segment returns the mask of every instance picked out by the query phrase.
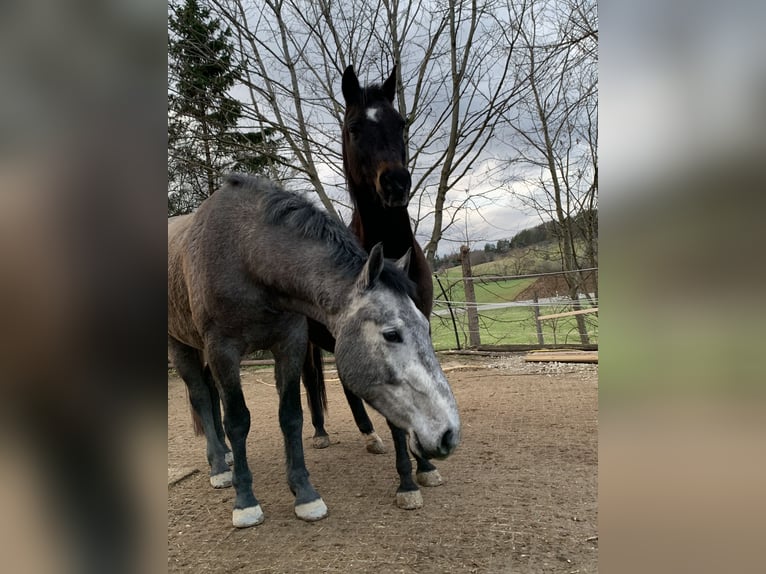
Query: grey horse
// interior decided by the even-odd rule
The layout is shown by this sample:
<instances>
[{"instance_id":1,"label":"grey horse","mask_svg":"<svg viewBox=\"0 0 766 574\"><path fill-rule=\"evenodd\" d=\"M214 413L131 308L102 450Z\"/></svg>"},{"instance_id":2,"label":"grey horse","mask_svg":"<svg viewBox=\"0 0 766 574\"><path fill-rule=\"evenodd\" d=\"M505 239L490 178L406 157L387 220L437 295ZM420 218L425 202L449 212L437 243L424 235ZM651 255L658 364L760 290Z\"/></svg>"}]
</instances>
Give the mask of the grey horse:
<instances>
[{"instance_id":1,"label":"grey horse","mask_svg":"<svg viewBox=\"0 0 766 574\"><path fill-rule=\"evenodd\" d=\"M168 227L168 353L189 390L190 401L206 437L212 484L225 483L229 475L236 492L232 521L239 528L263 522L263 511L254 494L245 445L251 419L241 388L239 365L242 355L260 348L273 352L279 401L279 422L284 436L288 485L295 496L294 513L303 520L317 520L327 516L327 507L310 482L303 451L300 377L308 340L307 317L326 325L335 340L336 367L343 385L407 433L412 451L425 458L444 458L454 451L460 440L460 422L456 402L431 345L428 322L413 303L413 285L406 275L409 253L395 263L384 261L380 245L373 248L368 257L350 232L341 224L297 194L289 193L266 179L233 175L193 214L170 219ZM224 432L232 447L233 469L229 472ZM219 394L225 411L222 422L217 402Z\"/></svg>"}]
</instances>

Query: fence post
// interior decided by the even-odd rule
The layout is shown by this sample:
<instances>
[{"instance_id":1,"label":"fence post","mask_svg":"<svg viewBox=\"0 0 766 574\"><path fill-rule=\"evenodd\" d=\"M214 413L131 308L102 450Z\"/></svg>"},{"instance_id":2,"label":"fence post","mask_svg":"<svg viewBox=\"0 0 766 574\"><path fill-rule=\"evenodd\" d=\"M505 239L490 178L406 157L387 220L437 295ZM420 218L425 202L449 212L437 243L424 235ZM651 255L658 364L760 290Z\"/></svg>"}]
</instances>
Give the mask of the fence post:
<instances>
[{"instance_id":1,"label":"fence post","mask_svg":"<svg viewBox=\"0 0 766 574\"><path fill-rule=\"evenodd\" d=\"M481 345L479 330L478 314L470 261L470 251L467 245L463 245L460 249L467 315L468 321L469 343L471 347L477 347Z\"/></svg>"},{"instance_id":2,"label":"fence post","mask_svg":"<svg viewBox=\"0 0 766 574\"><path fill-rule=\"evenodd\" d=\"M537 292L535 290L534 294L533 301L534 302L533 309L534 316L538 341L539 345L544 346L544 341L541 322L539 318L540 314L539 307L538 303L539 303Z\"/></svg>"}]
</instances>

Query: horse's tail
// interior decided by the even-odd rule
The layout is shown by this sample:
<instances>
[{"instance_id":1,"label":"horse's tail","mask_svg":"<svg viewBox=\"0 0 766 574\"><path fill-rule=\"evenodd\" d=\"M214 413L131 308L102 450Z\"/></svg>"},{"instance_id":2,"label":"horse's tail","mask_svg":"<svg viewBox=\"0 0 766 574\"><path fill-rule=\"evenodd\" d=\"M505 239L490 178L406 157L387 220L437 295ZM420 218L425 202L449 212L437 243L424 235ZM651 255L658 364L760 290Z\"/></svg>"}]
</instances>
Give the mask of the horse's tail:
<instances>
[{"instance_id":1,"label":"horse's tail","mask_svg":"<svg viewBox=\"0 0 766 574\"><path fill-rule=\"evenodd\" d=\"M303 366L302 375L303 383L306 390L308 405L313 417L315 414L327 412L327 402L326 387L323 372L322 349L317 345L309 342Z\"/></svg>"}]
</instances>

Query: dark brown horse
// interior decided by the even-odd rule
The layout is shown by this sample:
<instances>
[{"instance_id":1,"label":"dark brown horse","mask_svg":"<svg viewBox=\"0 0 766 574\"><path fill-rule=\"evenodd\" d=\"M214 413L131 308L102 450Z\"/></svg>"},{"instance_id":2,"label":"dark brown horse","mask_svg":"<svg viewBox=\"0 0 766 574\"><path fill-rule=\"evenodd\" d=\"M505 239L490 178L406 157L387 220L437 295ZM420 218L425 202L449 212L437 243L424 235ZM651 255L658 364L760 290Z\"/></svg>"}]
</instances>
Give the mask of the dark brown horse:
<instances>
[{"instance_id":1,"label":"dark brown horse","mask_svg":"<svg viewBox=\"0 0 766 574\"><path fill-rule=\"evenodd\" d=\"M327 515L327 507L310 482L303 455L300 373L308 343L307 317L325 326L333 338L338 371L342 384L407 432L413 451L425 457L446 457L457 447L461 428L455 400L434 353L429 334L429 324L413 303L413 286L407 275L408 255L393 264L383 259L382 245L374 246L368 256L347 228L302 197L286 192L265 179L231 175L223 186L190 215L173 218L168 223L168 340L170 356L187 386L193 410L200 417L207 442L212 483L222 486L230 480L236 490L232 522L239 528L261 523L264 514L253 492L245 445L251 421L241 388L239 367L242 355L256 349L270 349L274 355L276 384L279 396L279 422L284 436L288 486L295 496L294 512L303 520L318 520ZM222 429L232 445L233 472L228 470ZM218 394L219 390L224 408L223 426L218 413Z\"/></svg>"},{"instance_id":2,"label":"dark brown horse","mask_svg":"<svg viewBox=\"0 0 766 574\"><path fill-rule=\"evenodd\" d=\"M377 244L382 244L385 258L400 258L411 252L409 276L416 284L415 304L427 319L431 315L433 296L431 273L422 250L415 239L407 208L410 197L411 178L406 166L406 149L403 134L405 121L393 105L396 89L396 67L382 85L372 85L362 88L353 69L350 65L345 70L342 81L342 91L346 105L342 134L343 163L349 191L354 207L350 227L368 253ZM325 446L330 443L324 426L321 368L321 356L316 348L310 346L304 376L315 433L315 446ZM409 509L422 507L422 496L412 476L412 467L407 450L406 433L389 422L396 453L396 465L400 480L396 501L399 507ZM360 399L346 390L346 396L358 427L368 438L368 450L381 453L382 445ZM427 459L415 454L417 466L416 481L425 486L436 486L442 483L438 470ZM311 340L330 350L321 334L321 327L313 323L310 327Z\"/></svg>"}]
</instances>

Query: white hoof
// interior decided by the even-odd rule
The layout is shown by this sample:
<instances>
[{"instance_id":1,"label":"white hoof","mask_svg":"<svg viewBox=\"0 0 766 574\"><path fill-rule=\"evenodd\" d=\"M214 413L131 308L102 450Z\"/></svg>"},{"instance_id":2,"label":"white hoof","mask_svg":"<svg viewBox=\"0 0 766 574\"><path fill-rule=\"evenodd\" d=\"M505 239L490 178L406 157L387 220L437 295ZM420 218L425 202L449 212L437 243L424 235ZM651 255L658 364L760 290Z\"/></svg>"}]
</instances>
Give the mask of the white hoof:
<instances>
[{"instance_id":1,"label":"white hoof","mask_svg":"<svg viewBox=\"0 0 766 574\"><path fill-rule=\"evenodd\" d=\"M233 466L234 460L233 453L230 451L225 453L225 461L229 466Z\"/></svg>"},{"instance_id":2,"label":"white hoof","mask_svg":"<svg viewBox=\"0 0 766 574\"><path fill-rule=\"evenodd\" d=\"M232 486L232 471L228 470L218 474L210 476L210 483L212 487L218 489L222 488L226 488Z\"/></svg>"},{"instance_id":3,"label":"white hoof","mask_svg":"<svg viewBox=\"0 0 766 574\"><path fill-rule=\"evenodd\" d=\"M420 490L415 491L401 492L397 492L396 497L396 504L400 509L411 510L421 508L423 505L423 499Z\"/></svg>"},{"instance_id":4,"label":"white hoof","mask_svg":"<svg viewBox=\"0 0 766 574\"><path fill-rule=\"evenodd\" d=\"M328 512L327 507L321 498L305 504L296 505L294 510L298 518L307 521L317 521L327 516Z\"/></svg>"},{"instance_id":5,"label":"white hoof","mask_svg":"<svg viewBox=\"0 0 766 574\"><path fill-rule=\"evenodd\" d=\"M264 520L264 514L260 505L241 509L234 509L232 515L232 522L234 527L243 528L253 526L262 523Z\"/></svg>"},{"instance_id":6,"label":"white hoof","mask_svg":"<svg viewBox=\"0 0 766 574\"><path fill-rule=\"evenodd\" d=\"M429 487L433 487L438 486L443 484L443 481L438 470L434 469L435 470L420 473L416 473L416 481L422 486Z\"/></svg>"},{"instance_id":7,"label":"white hoof","mask_svg":"<svg viewBox=\"0 0 766 574\"><path fill-rule=\"evenodd\" d=\"M373 454L384 454L387 452L383 442L381 438L376 433L365 434L366 450Z\"/></svg>"},{"instance_id":8,"label":"white hoof","mask_svg":"<svg viewBox=\"0 0 766 574\"><path fill-rule=\"evenodd\" d=\"M322 449L326 448L330 446L330 440L329 436L317 436L313 437L313 441L312 446L316 449Z\"/></svg>"}]
</instances>

